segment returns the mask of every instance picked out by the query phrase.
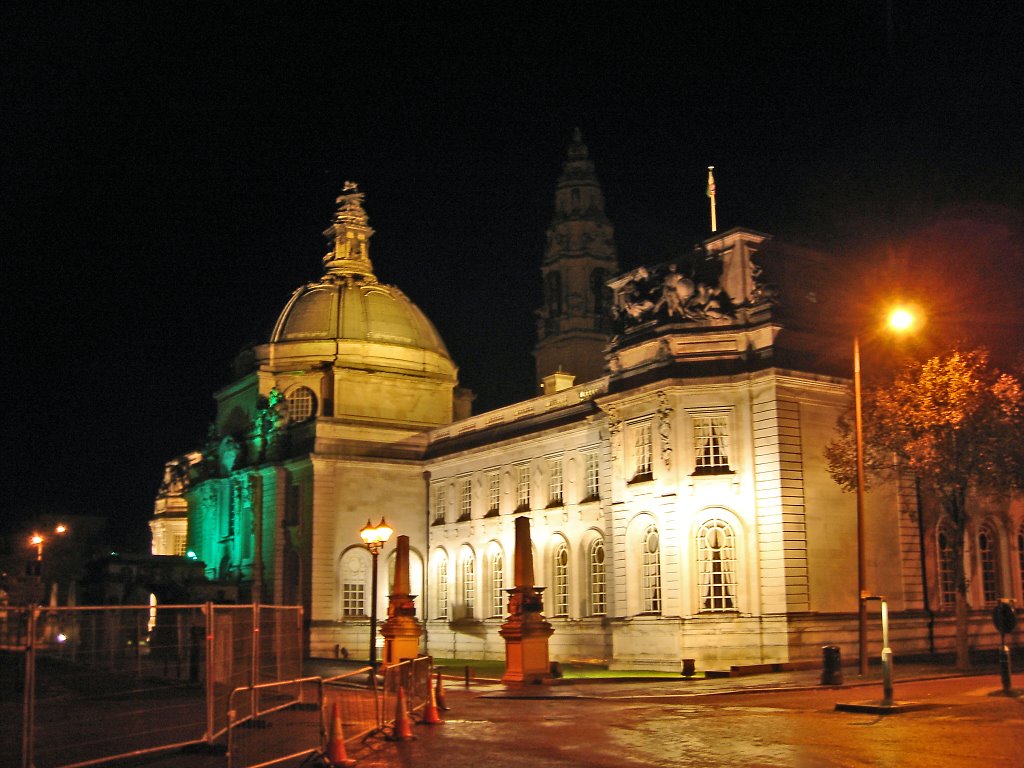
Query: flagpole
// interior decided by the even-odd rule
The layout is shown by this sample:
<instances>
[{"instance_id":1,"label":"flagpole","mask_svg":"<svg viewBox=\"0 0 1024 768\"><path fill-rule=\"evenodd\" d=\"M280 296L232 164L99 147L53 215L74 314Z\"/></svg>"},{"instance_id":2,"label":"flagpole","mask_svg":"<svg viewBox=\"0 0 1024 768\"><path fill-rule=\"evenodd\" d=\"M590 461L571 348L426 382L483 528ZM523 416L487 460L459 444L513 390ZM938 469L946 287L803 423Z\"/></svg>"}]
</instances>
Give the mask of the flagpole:
<instances>
[{"instance_id":1,"label":"flagpole","mask_svg":"<svg viewBox=\"0 0 1024 768\"><path fill-rule=\"evenodd\" d=\"M716 187L713 174L714 166L708 166L708 177L706 194L710 199L711 231L713 234L717 232L716 194Z\"/></svg>"}]
</instances>

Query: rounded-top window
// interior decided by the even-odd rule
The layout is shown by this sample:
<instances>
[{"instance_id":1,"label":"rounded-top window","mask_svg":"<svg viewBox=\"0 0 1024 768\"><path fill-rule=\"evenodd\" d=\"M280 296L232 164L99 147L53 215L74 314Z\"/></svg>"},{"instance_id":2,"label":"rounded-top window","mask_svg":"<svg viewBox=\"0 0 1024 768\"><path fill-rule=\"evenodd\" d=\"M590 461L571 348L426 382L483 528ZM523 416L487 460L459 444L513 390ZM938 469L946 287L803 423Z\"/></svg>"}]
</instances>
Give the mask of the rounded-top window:
<instances>
[{"instance_id":1,"label":"rounded-top window","mask_svg":"<svg viewBox=\"0 0 1024 768\"><path fill-rule=\"evenodd\" d=\"M300 386L290 391L287 397L288 413L289 420L294 423L306 421L316 413L316 397L312 390L306 387Z\"/></svg>"}]
</instances>

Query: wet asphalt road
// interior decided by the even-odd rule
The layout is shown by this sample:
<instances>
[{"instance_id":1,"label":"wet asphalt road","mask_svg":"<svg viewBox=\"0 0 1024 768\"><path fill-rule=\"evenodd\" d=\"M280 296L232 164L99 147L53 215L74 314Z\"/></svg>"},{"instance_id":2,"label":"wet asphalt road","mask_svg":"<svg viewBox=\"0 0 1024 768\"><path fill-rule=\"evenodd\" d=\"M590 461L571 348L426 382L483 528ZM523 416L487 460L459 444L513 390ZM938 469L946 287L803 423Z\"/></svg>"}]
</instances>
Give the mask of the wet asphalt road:
<instances>
[{"instance_id":1,"label":"wet asphalt road","mask_svg":"<svg viewBox=\"0 0 1024 768\"><path fill-rule=\"evenodd\" d=\"M552 689L544 698L511 698L501 687L449 690L445 725L415 727L416 740L402 743L375 741L348 753L364 768L383 766L444 766L448 768L547 768L557 766L746 766L790 768L871 767L913 768L1001 766L1024 768L1024 699L989 695L1001 688L998 676L952 678L899 684L895 700L928 704L926 709L885 716L835 711L835 704L879 699L881 691L873 687L815 688L803 690L756 690L708 695L704 690L685 690L677 683L618 686L568 686Z\"/></svg>"}]
</instances>

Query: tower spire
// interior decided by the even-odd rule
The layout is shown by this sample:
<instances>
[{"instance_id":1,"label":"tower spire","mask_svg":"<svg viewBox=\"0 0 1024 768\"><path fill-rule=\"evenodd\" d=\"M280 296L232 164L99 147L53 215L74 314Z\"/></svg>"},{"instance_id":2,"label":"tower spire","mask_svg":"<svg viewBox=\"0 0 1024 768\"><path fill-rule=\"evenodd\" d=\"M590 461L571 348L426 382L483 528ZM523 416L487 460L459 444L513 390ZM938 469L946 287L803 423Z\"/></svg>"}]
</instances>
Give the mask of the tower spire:
<instances>
[{"instance_id":1,"label":"tower spire","mask_svg":"<svg viewBox=\"0 0 1024 768\"><path fill-rule=\"evenodd\" d=\"M592 380L602 375L604 368L603 350L610 336L610 295L605 282L619 271L612 226L605 213L605 200L594 166L579 128L574 128L556 187L554 215L547 231L547 243L541 267L544 286L544 302L537 312L538 342L534 350L538 385L555 372L573 374L579 382Z\"/></svg>"},{"instance_id":2,"label":"tower spire","mask_svg":"<svg viewBox=\"0 0 1024 768\"><path fill-rule=\"evenodd\" d=\"M356 182L345 181L341 195L336 200L338 207L330 225L324 232L324 236L330 240L330 250L324 255L323 260L326 274L370 284L377 282L369 256L369 240L375 232L368 224L368 218L363 206L364 194L359 191Z\"/></svg>"}]
</instances>

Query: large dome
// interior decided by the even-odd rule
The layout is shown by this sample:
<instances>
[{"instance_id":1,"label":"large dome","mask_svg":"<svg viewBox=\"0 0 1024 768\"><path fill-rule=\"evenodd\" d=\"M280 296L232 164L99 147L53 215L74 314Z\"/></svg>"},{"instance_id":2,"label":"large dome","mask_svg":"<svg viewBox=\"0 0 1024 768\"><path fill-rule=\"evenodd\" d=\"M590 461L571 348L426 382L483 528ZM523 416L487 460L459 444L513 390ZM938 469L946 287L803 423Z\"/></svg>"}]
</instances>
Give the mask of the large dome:
<instances>
[{"instance_id":1,"label":"large dome","mask_svg":"<svg viewBox=\"0 0 1024 768\"><path fill-rule=\"evenodd\" d=\"M268 343L256 349L257 360L264 369L282 375L290 371L307 371L324 364L354 372L379 372L454 382L457 371L439 334L420 309L397 288L378 283L369 255L369 241L373 233L362 205L363 196L352 183L346 182L330 227L324 233L330 245L323 259L324 273L319 281L302 286L295 291L277 320Z\"/></svg>"},{"instance_id":2,"label":"large dome","mask_svg":"<svg viewBox=\"0 0 1024 768\"><path fill-rule=\"evenodd\" d=\"M272 343L295 341L330 340L347 340L399 345L432 352L449 357L447 350L437 331L420 309L397 288L376 283L372 284L339 281L314 283L300 288L295 292L279 317L270 339Z\"/></svg>"}]
</instances>

